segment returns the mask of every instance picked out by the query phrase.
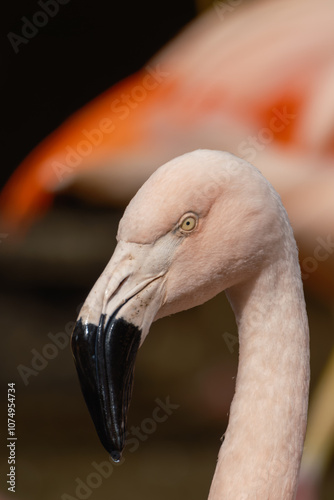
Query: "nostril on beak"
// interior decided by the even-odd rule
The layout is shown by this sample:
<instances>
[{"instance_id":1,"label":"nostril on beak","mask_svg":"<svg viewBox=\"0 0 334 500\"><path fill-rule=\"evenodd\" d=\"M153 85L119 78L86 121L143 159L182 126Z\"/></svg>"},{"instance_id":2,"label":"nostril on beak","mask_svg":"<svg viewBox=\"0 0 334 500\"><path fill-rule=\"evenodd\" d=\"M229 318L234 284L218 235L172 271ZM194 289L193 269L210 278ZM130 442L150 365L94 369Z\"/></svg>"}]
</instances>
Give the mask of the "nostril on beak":
<instances>
[{"instance_id":1,"label":"nostril on beak","mask_svg":"<svg viewBox=\"0 0 334 500\"><path fill-rule=\"evenodd\" d=\"M108 302L114 298L122 287L126 282L128 280L129 276L126 276L119 284L115 290L113 292L109 298L108 296Z\"/></svg>"}]
</instances>

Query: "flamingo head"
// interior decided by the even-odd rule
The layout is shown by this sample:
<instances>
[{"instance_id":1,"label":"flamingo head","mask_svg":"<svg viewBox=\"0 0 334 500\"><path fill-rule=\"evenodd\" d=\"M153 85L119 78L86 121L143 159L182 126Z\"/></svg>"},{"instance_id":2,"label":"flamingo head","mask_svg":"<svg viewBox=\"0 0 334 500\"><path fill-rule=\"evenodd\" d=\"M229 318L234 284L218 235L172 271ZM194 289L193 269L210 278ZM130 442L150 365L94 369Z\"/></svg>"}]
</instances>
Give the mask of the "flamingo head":
<instances>
[{"instance_id":1,"label":"flamingo head","mask_svg":"<svg viewBox=\"0 0 334 500\"><path fill-rule=\"evenodd\" d=\"M125 442L127 413L132 390L134 364L137 351L146 336L153 321L164 316L202 304L220 292L245 280L275 258L272 248L280 245L285 217L277 207L282 208L276 193L255 167L229 153L204 150L198 150L175 159L160 167L141 188L129 204L120 222L117 237L118 242L114 254L88 296L80 312L72 337L72 348L83 394L102 443L114 460L119 461Z\"/></svg>"}]
</instances>

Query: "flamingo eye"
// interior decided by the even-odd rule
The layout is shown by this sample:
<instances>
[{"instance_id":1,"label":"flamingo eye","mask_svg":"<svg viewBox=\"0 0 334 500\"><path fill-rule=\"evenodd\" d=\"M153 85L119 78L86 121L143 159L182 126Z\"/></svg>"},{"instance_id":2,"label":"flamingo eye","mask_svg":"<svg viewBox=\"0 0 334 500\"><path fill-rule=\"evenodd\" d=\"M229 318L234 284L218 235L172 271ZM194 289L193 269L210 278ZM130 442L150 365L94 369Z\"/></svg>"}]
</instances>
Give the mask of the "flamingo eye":
<instances>
[{"instance_id":1,"label":"flamingo eye","mask_svg":"<svg viewBox=\"0 0 334 500\"><path fill-rule=\"evenodd\" d=\"M194 215L189 215L182 219L179 226L181 230L187 232L191 232L197 225L197 217Z\"/></svg>"}]
</instances>

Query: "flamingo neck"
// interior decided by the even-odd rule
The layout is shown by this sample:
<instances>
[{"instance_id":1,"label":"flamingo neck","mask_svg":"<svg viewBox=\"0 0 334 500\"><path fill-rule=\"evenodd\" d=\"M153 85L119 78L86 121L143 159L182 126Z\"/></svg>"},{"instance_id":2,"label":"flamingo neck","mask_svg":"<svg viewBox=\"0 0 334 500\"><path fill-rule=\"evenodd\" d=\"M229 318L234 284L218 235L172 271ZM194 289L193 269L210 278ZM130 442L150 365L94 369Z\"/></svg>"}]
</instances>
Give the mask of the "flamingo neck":
<instances>
[{"instance_id":1,"label":"flamingo neck","mask_svg":"<svg viewBox=\"0 0 334 500\"><path fill-rule=\"evenodd\" d=\"M241 285L229 290L227 294L236 315L239 332L239 363L235 394L231 405L229 422L224 441L220 451L217 465L208 500L292 500L295 496L306 427L309 383L309 339L308 324L296 249L293 241L291 251L281 259L263 269L258 276Z\"/></svg>"}]
</instances>

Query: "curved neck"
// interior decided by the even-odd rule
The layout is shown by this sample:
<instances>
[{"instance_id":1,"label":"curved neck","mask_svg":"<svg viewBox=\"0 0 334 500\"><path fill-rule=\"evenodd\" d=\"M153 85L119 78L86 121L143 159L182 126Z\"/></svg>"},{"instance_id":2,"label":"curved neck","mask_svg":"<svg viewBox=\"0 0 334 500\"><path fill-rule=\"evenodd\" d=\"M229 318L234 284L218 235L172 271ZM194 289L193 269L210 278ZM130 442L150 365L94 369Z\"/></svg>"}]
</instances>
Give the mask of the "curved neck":
<instances>
[{"instance_id":1,"label":"curved neck","mask_svg":"<svg viewBox=\"0 0 334 500\"><path fill-rule=\"evenodd\" d=\"M235 395L231 405L229 423L221 449L208 500L292 500L295 495L306 427L309 383L309 343L308 324L296 250L293 242L290 254L264 268L257 277L230 289L227 294L236 316L239 332L239 363Z\"/></svg>"}]
</instances>

